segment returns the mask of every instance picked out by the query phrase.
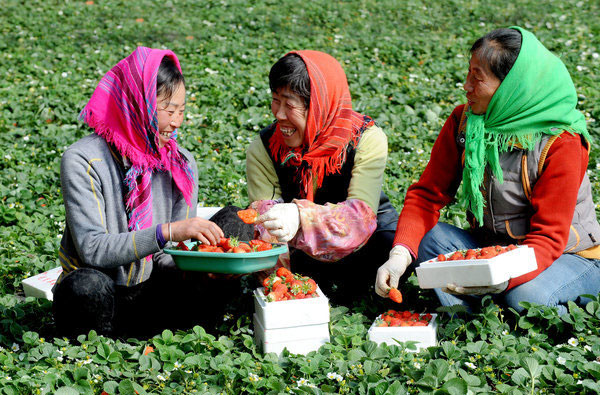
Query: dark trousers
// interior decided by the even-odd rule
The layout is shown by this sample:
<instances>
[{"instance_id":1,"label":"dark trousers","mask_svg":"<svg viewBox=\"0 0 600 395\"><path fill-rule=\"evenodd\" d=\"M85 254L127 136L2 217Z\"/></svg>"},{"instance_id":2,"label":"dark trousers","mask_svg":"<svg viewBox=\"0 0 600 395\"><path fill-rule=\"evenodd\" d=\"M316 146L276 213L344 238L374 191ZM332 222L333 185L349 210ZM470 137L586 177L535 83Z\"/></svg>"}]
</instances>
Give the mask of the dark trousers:
<instances>
[{"instance_id":1,"label":"dark trousers","mask_svg":"<svg viewBox=\"0 0 600 395\"><path fill-rule=\"evenodd\" d=\"M299 250L292 250L290 256L291 272L309 276L314 279L325 294L336 304L347 304L357 299L357 295L373 292L372 288L375 282L377 269L388 260L395 233L392 229L375 232L364 246L357 251L336 262L325 262L319 261Z\"/></svg>"},{"instance_id":2,"label":"dark trousers","mask_svg":"<svg viewBox=\"0 0 600 395\"><path fill-rule=\"evenodd\" d=\"M222 314L229 297L239 294L239 280L224 280L210 279L205 273L173 271L167 272L154 272L148 281L129 287L116 285L110 277L101 271L90 268L81 268L70 273L58 284L54 292L53 311L58 334L70 337L88 333L92 329L103 335L124 337L133 336L151 336L167 328L174 329L185 329L197 324L208 328L213 328Z\"/></svg>"}]
</instances>

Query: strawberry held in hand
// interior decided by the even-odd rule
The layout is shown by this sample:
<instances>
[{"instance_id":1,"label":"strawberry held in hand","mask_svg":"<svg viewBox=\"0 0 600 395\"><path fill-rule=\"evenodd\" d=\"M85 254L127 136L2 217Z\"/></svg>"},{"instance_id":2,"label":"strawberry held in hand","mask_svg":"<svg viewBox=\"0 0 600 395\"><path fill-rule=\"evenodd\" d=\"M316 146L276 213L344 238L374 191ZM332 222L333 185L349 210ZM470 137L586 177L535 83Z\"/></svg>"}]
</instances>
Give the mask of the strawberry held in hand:
<instances>
[{"instance_id":1,"label":"strawberry held in hand","mask_svg":"<svg viewBox=\"0 0 600 395\"><path fill-rule=\"evenodd\" d=\"M242 210L241 210L237 212L238 217L245 223L248 224L254 224L258 218L259 215L257 211L251 208L248 209Z\"/></svg>"},{"instance_id":2,"label":"strawberry held in hand","mask_svg":"<svg viewBox=\"0 0 600 395\"><path fill-rule=\"evenodd\" d=\"M403 300L401 292L397 289L395 288L391 288L388 295L391 300L397 303L402 303Z\"/></svg>"}]
</instances>

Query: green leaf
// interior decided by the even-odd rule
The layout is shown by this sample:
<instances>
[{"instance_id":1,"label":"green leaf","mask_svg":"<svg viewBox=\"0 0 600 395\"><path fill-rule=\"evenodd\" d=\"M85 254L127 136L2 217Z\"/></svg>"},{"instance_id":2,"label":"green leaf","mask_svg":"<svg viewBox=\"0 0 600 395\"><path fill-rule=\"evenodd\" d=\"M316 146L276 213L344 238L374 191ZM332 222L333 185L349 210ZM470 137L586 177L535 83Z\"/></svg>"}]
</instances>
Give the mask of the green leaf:
<instances>
[{"instance_id":1,"label":"green leaf","mask_svg":"<svg viewBox=\"0 0 600 395\"><path fill-rule=\"evenodd\" d=\"M359 349L352 349L348 352L347 359L349 361L354 361L359 362L363 360L363 359L367 357L367 355L363 350Z\"/></svg>"},{"instance_id":2,"label":"green leaf","mask_svg":"<svg viewBox=\"0 0 600 395\"><path fill-rule=\"evenodd\" d=\"M79 391L73 387L67 386L62 387L58 388L54 394L57 395L79 395Z\"/></svg>"},{"instance_id":3,"label":"green leaf","mask_svg":"<svg viewBox=\"0 0 600 395\"><path fill-rule=\"evenodd\" d=\"M386 395L391 395L408 394L408 392L405 386L398 381L394 381L389 387L386 393Z\"/></svg>"},{"instance_id":4,"label":"green leaf","mask_svg":"<svg viewBox=\"0 0 600 395\"><path fill-rule=\"evenodd\" d=\"M511 377L511 380L516 384L520 386L526 386L527 382L529 378L529 374L526 370L522 368L518 368L518 369L514 371Z\"/></svg>"},{"instance_id":5,"label":"green leaf","mask_svg":"<svg viewBox=\"0 0 600 395\"><path fill-rule=\"evenodd\" d=\"M521 360L521 365L529 374L532 380L534 380L538 377L540 376L542 369L536 359L530 357L526 357Z\"/></svg>"},{"instance_id":6,"label":"green leaf","mask_svg":"<svg viewBox=\"0 0 600 395\"><path fill-rule=\"evenodd\" d=\"M139 360L140 369L142 370L146 370L150 369L151 365L151 359L149 356L145 355L140 355ZM186 359L185 363L188 365L191 363Z\"/></svg>"},{"instance_id":7,"label":"green leaf","mask_svg":"<svg viewBox=\"0 0 600 395\"><path fill-rule=\"evenodd\" d=\"M107 359L109 362L114 363L118 362L121 358L121 353L118 352L118 351L115 351L111 352Z\"/></svg>"},{"instance_id":8,"label":"green leaf","mask_svg":"<svg viewBox=\"0 0 600 395\"><path fill-rule=\"evenodd\" d=\"M96 331L94 330L90 330L87 336L87 340L91 342L93 342L97 340L98 336Z\"/></svg>"},{"instance_id":9,"label":"green leaf","mask_svg":"<svg viewBox=\"0 0 600 395\"><path fill-rule=\"evenodd\" d=\"M459 369L459 375L464 379L468 386L473 387L477 387L481 385L481 381L477 376L473 375L471 375L463 369Z\"/></svg>"},{"instance_id":10,"label":"green leaf","mask_svg":"<svg viewBox=\"0 0 600 395\"><path fill-rule=\"evenodd\" d=\"M39 336L38 333L29 331L25 332L24 332L22 337L23 341L25 344L34 345L39 340Z\"/></svg>"},{"instance_id":11,"label":"green leaf","mask_svg":"<svg viewBox=\"0 0 600 395\"><path fill-rule=\"evenodd\" d=\"M89 371L88 369L83 367L78 367L80 368L76 368L73 373L73 376L76 381L82 379L87 379L89 376Z\"/></svg>"},{"instance_id":12,"label":"green leaf","mask_svg":"<svg viewBox=\"0 0 600 395\"><path fill-rule=\"evenodd\" d=\"M590 362L583 365L583 370L589 373L595 378L600 381L600 364L591 362Z\"/></svg>"},{"instance_id":13,"label":"green leaf","mask_svg":"<svg viewBox=\"0 0 600 395\"><path fill-rule=\"evenodd\" d=\"M430 374L436 378L440 383L444 380L448 374L449 370L449 365L445 360L437 359L430 362L425 370L425 374Z\"/></svg>"},{"instance_id":14,"label":"green leaf","mask_svg":"<svg viewBox=\"0 0 600 395\"><path fill-rule=\"evenodd\" d=\"M173 340L173 332L170 330L167 329L162 332L161 338L164 340L165 344L170 344Z\"/></svg>"},{"instance_id":15,"label":"green leaf","mask_svg":"<svg viewBox=\"0 0 600 395\"><path fill-rule=\"evenodd\" d=\"M114 381L108 381L103 384L103 390L112 395L116 394L117 388L118 390L118 383Z\"/></svg>"},{"instance_id":16,"label":"green leaf","mask_svg":"<svg viewBox=\"0 0 600 395\"><path fill-rule=\"evenodd\" d=\"M389 385L389 384L385 382L381 382L375 387L374 391L375 395L383 395L388 391Z\"/></svg>"},{"instance_id":17,"label":"green leaf","mask_svg":"<svg viewBox=\"0 0 600 395\"><path fill-rule=\"evenodd\" d=\"M120 395L136 395L136 389L135 389L133 384L129 379L125 379L119 383L118 389Z\"/></svg>"},{"instance_id":18,"label":"green leaf","mask_svg":"<svg viewBox=\"0 0 600 395\"><path fill-rule=\"evenodd\" d=\"M521 316L518 323L519 327L523 329L529 329L533 327L534 325L527 317L523 316Z\"/></svg>"},{"instance_id":19,"label":"green leaf","mask_svg":"<svg viewBox=\"0 0 600 395\"><path fill-rule=\"evenodd\" d=\"M454 395L462 395L467 393L468 386L466 381L460 378L456 377L449 380L443 384L442 389L446 390L449 394Z\"/></svg>"},{"instance_id":20,"label":"green leaf","mask_svg":"<svg viewBox=\"0 0 600 395\"><path fill-rule=\"evenodd\" d=\"M376 374L380 368L380 364L374 361L369 360L365 360L363 364L363 368L366 375Z\"/></svg>"}]
</instances>

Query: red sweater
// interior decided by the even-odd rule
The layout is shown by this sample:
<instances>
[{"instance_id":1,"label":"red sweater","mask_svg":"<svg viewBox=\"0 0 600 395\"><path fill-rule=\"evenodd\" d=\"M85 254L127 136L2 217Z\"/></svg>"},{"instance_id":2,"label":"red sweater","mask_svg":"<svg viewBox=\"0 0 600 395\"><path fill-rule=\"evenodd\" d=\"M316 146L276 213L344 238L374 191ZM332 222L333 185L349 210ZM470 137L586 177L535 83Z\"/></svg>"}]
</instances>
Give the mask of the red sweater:
<instances>
[{"instance_id":1,"label":"red sweater","mask_svg":"<svg viewBox=\"0 0 600 395\"><path fill-rule=\"evenodd\" d=\"M588 163L588 150L582 144L579 136L565 132L552 145L547 155L542 172L532 190L531 200L533 212L530 222L530 230L526 237L520 244L525 244L534 249L538 265L538 269L509 281L508 290L533 279L552 264L562 254L567 243L579 188L585 174ZM432 149L430 160L418 182L409 187L398 222L395 236L394 245L401 244L410 249L415 257L423 236L438 223L440 209L452 201L461 182L463 167L461 161L462 150L456 144L455 139L464 105L455 108L451 115L446 121Z\"/></svg>"}]
</instances>

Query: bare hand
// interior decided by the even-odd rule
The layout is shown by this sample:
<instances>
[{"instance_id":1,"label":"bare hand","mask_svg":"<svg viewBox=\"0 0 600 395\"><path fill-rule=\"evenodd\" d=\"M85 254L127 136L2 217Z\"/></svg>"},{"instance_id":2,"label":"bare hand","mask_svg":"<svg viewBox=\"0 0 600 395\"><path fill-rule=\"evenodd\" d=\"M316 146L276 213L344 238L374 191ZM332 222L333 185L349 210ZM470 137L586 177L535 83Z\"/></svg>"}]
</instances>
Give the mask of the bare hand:
<instances>
[{"instance_id":1,"label":"bare hand","mask_svg":"<svg viewBox=\"0 0 600 395\"><path fill-rule=\"evenodd\" d=\"M225 236L220 227L213 222L199 217L194 217L189 219L173 222L171 224L171 242L178 242L190 239L196 239L205 244L217 245L220 239ZM161 229L166 240L169 240L169 235L168 224L163 224Z\"/></svg>"}]
</instances>

